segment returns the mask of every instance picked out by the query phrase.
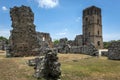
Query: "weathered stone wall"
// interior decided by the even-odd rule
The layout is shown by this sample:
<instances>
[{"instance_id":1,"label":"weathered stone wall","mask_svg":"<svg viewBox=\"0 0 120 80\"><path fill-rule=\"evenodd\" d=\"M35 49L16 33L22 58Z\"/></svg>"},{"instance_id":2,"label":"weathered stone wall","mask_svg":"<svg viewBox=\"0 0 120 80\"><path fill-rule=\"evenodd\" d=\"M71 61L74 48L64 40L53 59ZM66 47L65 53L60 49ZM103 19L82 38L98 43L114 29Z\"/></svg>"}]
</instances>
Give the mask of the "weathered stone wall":
<instances>
[{"instance_id":1,"label":"weathered stone wall","mask_svg":"<svg viewBox=\"0 0 120 80\"><path fill-rule=\"evenodd\" d=\"M78 35L75 37L74 44L76 46L82 46L83 44L83 36L82 35Z\"/></svg>"},{"instance_id":2,"label":"weathered stone wall","mask_svg":"<svg viewBox=\"0 0 120 80\"><path fill-rule=\"evenodd\" d=\"M60 42L58 47L57 48L59 53L82 53L87 54L93 56L94 56L98 55L98 51L95 47L94 44L93 44L89 42L89 44L83 45L82 44L82 35L79 35L79 37L78 35L74 41L68 41L67 38L64 38L60 39Z\"/></svg>"},{"instance_id":3,"label":"weathered stone wall","mask_svg":"<svg viewBox=\"0 0 120 80\"><path fill-rule=\"evenodd\" d=\"M11 51L12 56L24 56L35 55L39 52L33 50L36 48L39 48L40 46L38 38L37 40L37 35L35 30L34 19L34 14L31 9L30 7L24 6L18 7L14 6L16 7L10 9L10 15L12 22L12 26L13 30L11 30L10 43L11 49L10 53Z\"/></svg>"},{"instance_id":4,"label":"weathered stone wall","mask_svg":"<svg viewBox=\"0 0 120 80\"><path fill-rule=\"evenodd\" d=\"M67 38L61 38L59 42L59 45L62 46L66 45L68 40Z\"/></svg>"},{"instance_id":5,"label":"weathered stone wall","mask_svg":"<svg viewBox=\"0 0 120 80\"><path fill-rule=\"evenodd\" d=\"M58 52L61 53L68 53L69 51L68 39L66 38L61 38L57 47L58 48Z\"/></svg>"},{"instance_id":6,"label":"weathered stone wall","mask_svg":"<svg viewBox=\"0 0 120 80\"><path fill-rule=\"evenodd\" d=\"M108 49L108 58L111 59L116 60L120 60L120 42L115 42L111 43L111 44Z\"/></svg>"},{"instance_id":7,"label":"weathered stone wall","mask_svg":"<svg viewBox=\"0 0 120 80\"><path fill-rule=\"evenodd\" d=\"M90 44L89 45L79 46L72 46L70 49L70 53L81 53L93 56L97 56L98 55L98 51L95 47L94 45Z\"/></svg>"},{"instance_id":8,"label":"weathered stone wall","mask_svg":"<svg viewBox=\"0 0 120 80\"><path fill-rule=\"evenodd\" d=\"M53 47L52 40L52 39L49 33L39 32L37 32L37 35L41 42L42 45L42 41L43 42L47 43L49 47ZM41 45L41 47L42 47L42 46Z\"/></svg>"}]
</instances>

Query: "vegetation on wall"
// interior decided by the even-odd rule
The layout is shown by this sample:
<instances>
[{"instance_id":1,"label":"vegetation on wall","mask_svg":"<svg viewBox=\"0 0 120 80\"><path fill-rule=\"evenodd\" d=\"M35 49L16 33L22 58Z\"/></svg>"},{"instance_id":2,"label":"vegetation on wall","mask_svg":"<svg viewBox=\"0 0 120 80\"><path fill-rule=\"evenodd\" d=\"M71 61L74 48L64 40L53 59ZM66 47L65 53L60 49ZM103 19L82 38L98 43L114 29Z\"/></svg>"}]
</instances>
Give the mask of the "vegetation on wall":
<instances>
[{"instance_id":1,"label":"vegetation on wall","mask_svg":"<svg viewBox=\"0 0 120 80\"><path fill-rule=\"evenodd\" d=\"M55 39L57 40L54 40L53 42L55 45L59 44L59 40Z\"/></svg>"}]
</instances>

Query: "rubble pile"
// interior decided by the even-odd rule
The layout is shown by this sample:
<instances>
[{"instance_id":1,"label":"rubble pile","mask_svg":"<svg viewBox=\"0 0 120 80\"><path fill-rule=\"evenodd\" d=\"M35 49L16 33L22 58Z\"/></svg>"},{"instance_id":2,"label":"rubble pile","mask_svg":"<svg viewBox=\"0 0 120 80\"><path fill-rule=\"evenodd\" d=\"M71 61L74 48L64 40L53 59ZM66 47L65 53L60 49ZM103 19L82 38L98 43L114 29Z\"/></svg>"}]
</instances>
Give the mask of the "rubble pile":
<instances>
[{"instance_id":1,"label":"rubble pile","mask_svg":"<svg viewBox=\"0 0 120 80\"><path fill-rule=\"evenodd\" d=\"M58 62L57 51L55 50L51 50L53 49L46 48L46 50L44 52L43 56L41 56L37 58L30 60L29 59L29 64L27 65L34 65L35 67L34 68L35 70L34 77L39 78L37 79L43 78L47 80L56 80L60 79L61 72L60 68L61 64Z\"/></svg>"}]
</instances>

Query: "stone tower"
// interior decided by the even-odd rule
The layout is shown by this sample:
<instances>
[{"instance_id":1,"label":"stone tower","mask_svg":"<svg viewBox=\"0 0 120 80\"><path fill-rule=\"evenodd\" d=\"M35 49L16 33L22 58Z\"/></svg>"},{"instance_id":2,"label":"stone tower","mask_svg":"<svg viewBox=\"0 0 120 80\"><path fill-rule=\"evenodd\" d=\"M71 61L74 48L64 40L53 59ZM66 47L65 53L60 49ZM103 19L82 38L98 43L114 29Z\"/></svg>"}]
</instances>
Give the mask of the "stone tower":
<instances>
[{"instance_id":1,"label":"stone tower","mask_svg":"<svg viewBox=\"0 0 120 80\"><path fill-rule=\"evenodd\" d=\"M94 46L98 49L99 49L103 48L103 44L102 31L102 24L101 9L99 8L94 6L90 6L92 7L89 7L83 10L83 41L84 45L86 45L90 43L94 44Z\"/></svg>"},{"instance_id":2,"label":"stone tower","mask_svg":"<svg viewBox=\"0 0 120 80\"><path fill-rule=\"evenodd\" d=\"M10 42L11 50L11 54L14 56L24 56L35 55L38 53L35 50L35 49L40 47L39 40L37 38L37 34L35 30L34 19L34 14L31 9L30 7L24 6L18 7L14 6L16 7L10 9L10 15L12 23L12 25L11 25L13 29L14 30L11 30Z\"/></svg>"}]
</instances>

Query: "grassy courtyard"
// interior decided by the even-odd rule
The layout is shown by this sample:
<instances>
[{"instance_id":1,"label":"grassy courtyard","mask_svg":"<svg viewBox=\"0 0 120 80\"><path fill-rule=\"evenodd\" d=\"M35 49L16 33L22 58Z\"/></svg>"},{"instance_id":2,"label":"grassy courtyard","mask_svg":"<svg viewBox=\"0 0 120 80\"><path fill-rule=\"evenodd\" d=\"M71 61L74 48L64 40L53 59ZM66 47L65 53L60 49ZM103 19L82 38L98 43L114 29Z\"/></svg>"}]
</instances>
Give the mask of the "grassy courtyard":
<instances>
[{"instance_id":1,"label":"grassy courtyard","mask_svg":"<svg viewBox=\"0 0 120 80\"><path fill-rule=\"evenodd\" d=\"M61 67L62 71L61 80L120 80L120 61L109 60L105 57L98 58L96 57L92 57L87 55L79 54L59 54L59 60L61 63ZM30 67L26 64L28 59L32 59L35 57L27 57L11 58L6 58L4 52L1 52L0 50L0 80L35 80L37 79L32 76L34 72L34 71L33 67Z\"/></svg>"}]
</instances>

